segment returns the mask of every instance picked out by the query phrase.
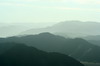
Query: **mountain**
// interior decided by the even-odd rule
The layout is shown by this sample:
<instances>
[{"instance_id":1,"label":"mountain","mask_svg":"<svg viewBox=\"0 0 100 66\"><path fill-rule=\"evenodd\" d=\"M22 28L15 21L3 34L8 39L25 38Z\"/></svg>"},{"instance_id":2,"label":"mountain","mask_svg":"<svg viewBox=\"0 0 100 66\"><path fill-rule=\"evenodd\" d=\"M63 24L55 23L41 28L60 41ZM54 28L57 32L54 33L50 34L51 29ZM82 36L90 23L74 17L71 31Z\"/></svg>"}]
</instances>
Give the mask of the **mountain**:
<instances>
[{"instance_id":1,"label":"mountain","mask_svg":"<svg viewBox=\"0 0 100 66\"><path fill-rule=\"evenodd\" d=\"M33 46L41 50L43 50L49 52L58 52L69 55L70 56L77 59L78 60L82 61L95 62L100 62L100 58L99 60L100 54L100 47L96 45L92 44L85 40L80 38L70 39L72 38L67 38L67 39L63 37L56 35L54 35L50 33L42 33L35 35L19 36L16 37L15 35L15 37L1 38L0 43L5 42L13 42L17 43L15 42L23 43L29 46Z\"/></svg>"},{"instance_id":2,"label":"mountain","mask_svg":"<svg viewBox=\"0 0 100 66\"><path fill-rule=\"evenodd\" d=\"M99 22L89 22L75 21L64 21L66 22L61 22L52 26L47 27L38 29L32 29L25 31L21 33L23 35L24 34L28 35L33 34L44 32L51 32L51 33L60 35L66 37L80 37L94 35L100 35L100 30L99 32L100 24Z\"/></svg>"},{"instance_id":3,"label":"mountain","mask_svg":"<svg viewBox=\"0 0 100 66\"><path fill-rule=\"evenodd\" d=\"M2 54L6 51L11 48L15 45L17 44L13 42L9 42L7 43L0 43L0 54Z\"/></svg>"},{"instance_id":4,"label":"mountain","mask_svg":"<svg viewBox=\"0 0 100 66\"><path fill-rule=\"evenodd\" d=\"M83 37L84 39L89 40L100 40L100 35L96 35L94 36L89 36Z\"/></svg>"},{"instance_id":5,"label":"mountain","mask_svg":"<svg viewBox=\"0 0 100 66\"><path fill-rule=\"evenodd\" d=\"M22 32L28 30L32 28L40 28L45 27L50 25L52 24L42 23L0 23L0 37L6 37L18 35ZM45 24L45 25L44 26L44 24Z\"/></svg>"},{"instance_id":6,"label":"mountain","mask_svg":"<svg viewBox=\"0 0 100 66\"><path fill-rule=\"evenodd\" d=\"M83 39L87 40L87 41L96 45L100 46L100 35L94 35L96 36L91 36L83 37Z\"/></svg>"},{"instance_id":7,"label":"mountain","mask_svg":"<svg viewBox=\"0 0 100 66\"><path fill-rule=\"evenodd\" d=\"M2 54L0 54L0 66L85 66L82 64L78 61L64 54L53 52L49 52L51 53L43 51L36 48L29 46L24 45L26 44L15 43L4 43L1 45L5 45L4 44L8 46L10 44L10 47L12 44L12 47L7 50Z\"/></svg>"},{"instance_id":8,"label":"mountain","mask_svg":"<svg viewBox=\"0 0 100 66\"><path fill-rule=\"evenodd\" d=\"M5 37L17 35L21 32L27 30L31 28L27 26L22 24L4 24L0 26L0 37Z\"/></svg>"}]
</instances>

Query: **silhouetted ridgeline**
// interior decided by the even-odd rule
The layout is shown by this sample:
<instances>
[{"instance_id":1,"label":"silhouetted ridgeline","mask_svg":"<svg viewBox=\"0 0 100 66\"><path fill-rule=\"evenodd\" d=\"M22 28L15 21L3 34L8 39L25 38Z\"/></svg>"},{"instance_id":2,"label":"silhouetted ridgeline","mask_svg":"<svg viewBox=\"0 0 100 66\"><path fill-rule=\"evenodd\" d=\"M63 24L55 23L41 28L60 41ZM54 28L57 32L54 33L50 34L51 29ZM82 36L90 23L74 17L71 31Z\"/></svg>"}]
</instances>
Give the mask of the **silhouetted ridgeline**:
<instances>
[{"instance_id":1,"label":"silhouetted ridgeline","mask_svg":"<svg viewBox=\"0 0 100 66\"><path fill-rule=\"evenodd\" d=\"M0 66L85 66L78 61L64 54L62 54L54 52L48 52L50 53L40 50L39 50L36 48L29 46L24 45L26 44L14 43L0 43L0 44L3 48L1 49L4 50L3 53L0 54ZM9 46L9 47L6 46L10 45Z\"/></svg>"},{"instance_id":2,"label":"silhouetted ridgeline","mask_svg":"<svg viewBox=\"0 0 100 66\"><path fill-rule=\"evenodd\" d=\"M92 44L88 42L87 41L80 38L72 39L67 39L63 37L51 34L52 33L42 33L35 35L31 35L18 37L14 37L2 38L0 41L1 42L15 42L24 43L29 46L32 46L45 51L54 52L58 52L69 55L69 56L73 57L78 60L88 62L100 62L100 58L99 60L100 54L100 47Z\"/></svg>"}]
</instances>

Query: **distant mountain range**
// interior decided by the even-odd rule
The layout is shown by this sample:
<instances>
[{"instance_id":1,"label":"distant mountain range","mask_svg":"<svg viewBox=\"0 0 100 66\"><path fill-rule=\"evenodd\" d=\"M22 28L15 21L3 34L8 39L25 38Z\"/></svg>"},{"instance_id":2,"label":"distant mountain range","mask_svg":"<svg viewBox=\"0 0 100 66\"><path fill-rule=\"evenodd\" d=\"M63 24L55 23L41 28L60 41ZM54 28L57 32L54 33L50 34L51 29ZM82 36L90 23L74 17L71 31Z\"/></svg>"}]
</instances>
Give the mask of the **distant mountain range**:
<instances>
[{"instance_id":1,"label":"distant mountain range","mask_svg":"<svg viewBox=\"0 0 100 66\"><path fill-rule=\"evenodd\" d=\"M18 35L20 32L30 29L28 26L21 24L0 24L0 37L6 37Z\"/></svg>"},{"instance_id":2,"label":"distant mountain range","mask_svg":"<svg viewBox=\"0 0 100 66\"><path fill-rule=\"evenodd\" d=\"M26 44L16 43L0 43L0 47L2 46L2 48L0 48L1 50L4 50L3 53L0 54L0 66L85 66L78 61L64 54L53 52L49 52L51 53L43 51L36 48L29 46L24 45Z\"/></svg>"},{"instance_id":3,"label":"distant mountain range","mask_svg":"<svg viewBox=\"0 0 100 66\"><path fill-rule=\"evenodd\" d=\"M35 34L43 32L50 32L54 34L59 35L66 37L73 37L71 38L78 37L91 36L96 35L100 35L100 30L99 32L100 24L99 22L89 22L75 21L64 21L66 22L62 22L52 25L53 23L49 25L50 24L45 23L41 24L43 23L20 23L16 24L18 23L14 24L6 24L0 23L0 37L5 37L19 35L26 35Z\"/></svg>"},{"instance_id":4,"label":"distant mountain range","mask_svg":"<svg viewBox=\"0 0 100 66\"><path fill-rule=\"evenodd\" d=\"M51 32L51 33L60 35L66 37L64 36L69 37L81 37L93 35L100 35L100 30L99 32L100 24L99 22L89 22L75 21L64 21L66 22L61 22L52 26L46 27L47 28L33 29L27 30L21 33L23 36L23 34L27 35L28 33L28 35L33 34L44 32Z\"/></svg>"},{"instance_id":5,"label":"distant mountain range","mask_svg":"<svg viewBox=\"0 0 100 66\"><path fill-rule=\"evenodd\" d=\"M100 58L99 60L100 54L100 47L96 45L92 44L87 41L83 39L79 38L72 39L68 38L67 39L63 37L56 35L54 35L50 33L42 33L35 35L19 36L15 37L17 36L13 37L3 38L0 39L0 43L7 42L16 42L23 43L29 46L32 46L45 51L50 52L58 52L69 55L70 56L77 59L77 60L89 62L100 62Z\"/></svg>"},{"instance_id":6,"label":"distant mountain range","mask_svg":"<svg viewBox=\"0 0 100 66\"><path fill-rule=\"evenodd\" d=\"M51 24L46 24L46 23L43 23L43 24L42 23L0 23L0 37L9 37L9 36L15 36L15 35L19 35L22 32L33 28L41 28L41 27L45 27L51 25ZM44 25L45 24L45 25Z\"/></svg>"}]
</instances>

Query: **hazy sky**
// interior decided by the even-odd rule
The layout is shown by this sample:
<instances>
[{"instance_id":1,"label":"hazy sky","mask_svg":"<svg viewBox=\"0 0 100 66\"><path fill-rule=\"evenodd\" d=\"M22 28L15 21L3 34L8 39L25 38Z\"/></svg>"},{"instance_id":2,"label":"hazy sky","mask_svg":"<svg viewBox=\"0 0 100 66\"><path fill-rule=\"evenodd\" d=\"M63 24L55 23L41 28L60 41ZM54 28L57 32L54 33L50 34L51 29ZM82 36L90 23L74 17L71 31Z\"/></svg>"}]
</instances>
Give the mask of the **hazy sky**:
<instances>
[{"instance_id":1,"label":"hazy sky","mask_svg":"<svg viewBox=\"0 0 100 66\"><path fill-rule=\"evenodd\" d=\"M32 23L37 22L48 22L48 23L52 22L56 22L68 20L74 20L89 21L99 21L100 23L100 0L0 0L0 23L14 23L21 22L25 23L32 22Z\"/></svg>"}]
</instances>

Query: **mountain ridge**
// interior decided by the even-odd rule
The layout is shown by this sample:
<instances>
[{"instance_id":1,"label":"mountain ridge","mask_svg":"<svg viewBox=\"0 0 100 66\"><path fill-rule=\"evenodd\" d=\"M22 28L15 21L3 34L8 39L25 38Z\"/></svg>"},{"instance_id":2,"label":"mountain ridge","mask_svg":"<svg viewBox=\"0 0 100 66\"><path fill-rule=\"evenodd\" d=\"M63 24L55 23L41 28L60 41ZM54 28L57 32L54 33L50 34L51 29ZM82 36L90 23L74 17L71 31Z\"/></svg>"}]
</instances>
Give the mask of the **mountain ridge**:
<instances>
[{"instance_id":1,"label":"mountain ridge","mask_svg":"<svg viewBox=\"0 0 100 66\"><path fill-rule=\"evenodd\" d=\"M33 35L16 37L12 37L4 38L4 41L3 38L1 42L0 40L0 43L5 42L17 42L26 44L26 45L35 47L41 50L43 50L49 52L58 52L69 55L72 57L73 57L81 61L95 62L100 62L100 60L98 58L100 54L100 47L96 45L92 44L85 40L80 38L73 39L69 38L66 39L66 38L56 35L54 35L50 33L40 33L42 34ZM91 58L94 57L94 59L87 59L87 58ZM93 60L96 59L98 60L95 61Z\"/></svg>"},{"instance_id":2,"label":"mountain ridge","mask_svg":"<svg viewBox=\"0 0 100 66\"><path fill-rule=\"evenodd\" d=\"M50 32L54 34L62 35L63 37L63 33L64 34L70 37L80 37L92 35L99 35L100 33L99 29L100 27L100 23L98 22L89 22L75 21L64 21L66 22L61 22L49 27L42 28L38 29L31 29L21 33L22 35L25 34L27 35L32 34L37 34L43 32Z\"/></svg>"}]
</instances>

